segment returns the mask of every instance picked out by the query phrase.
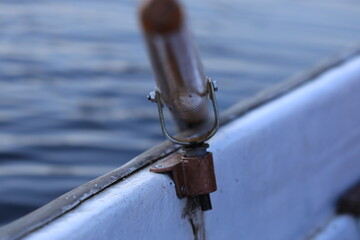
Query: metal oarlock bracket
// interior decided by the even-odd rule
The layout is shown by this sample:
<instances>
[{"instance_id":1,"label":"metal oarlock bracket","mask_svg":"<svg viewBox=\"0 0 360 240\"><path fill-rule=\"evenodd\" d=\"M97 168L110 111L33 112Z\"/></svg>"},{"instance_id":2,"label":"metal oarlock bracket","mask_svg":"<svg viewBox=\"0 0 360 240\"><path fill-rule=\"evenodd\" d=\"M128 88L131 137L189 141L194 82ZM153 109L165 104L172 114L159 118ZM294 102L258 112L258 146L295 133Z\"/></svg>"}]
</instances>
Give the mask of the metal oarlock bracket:
<instances>
[{"instance_id":1,"label":"metal oarlock bracket","mask_svg":"<svg viewBox=\"0 0 360 240\"><path fill-rule=\"evenodd\" d=\"M150 170L151 172L160 173L172 173L173 179L175 183L177 196L180 198L197 196L207 194L216 191L216 182L214 172L214 168L212 155L209 151L205 156L201 157L187 157L181 154L177 154L174 156L162 162L155 164Z\"/></svg>"},{"instance_id":2,"label":"metal oarlock bracket","mask_svg":"<svg viewBox=\"0 0 360 240\"><path fill-rule=\"evenodd\" d=\"M160 93L157 89L153 92L148 95L148 99L153 102L156 102L158 107L158 111L161 127L163 133L168 139L174 143L181 145L189 145L200 144L211 138L216 132L219 126L219 115L215 92L218 89L216 81L213 81L209 78L207 78L209 92L209 96L211 100L214 113L215 120L212 129L207 132L207 133L200 137L191 138L187 139L180 139L173 136L169 133L166 126L165 121L164 115L162 110L164 106L161 97Z\"/></svg>"},{"instance_id":3,"label":"metal oarlock bracket","mask_svg":"<svg viewBox=\"0 0 360 240\"><path fill-rule=\"evenodd\" d=\"M219 116L215 93L217 89L216 82L211 81L205 74L200 58L191 38L191 34L187 27L185 12L178 0L147 0L140 8L140 21L146 41L150 58L156 78L157 89L148 95L149 100L157 103L158 112L162 131L165 137L175 144L182 145L183 154L156 166L152 171L157 172L172 172L179 197L189 196L192 202L199 203L204 211L211 209L211 205L209 193L216 190L216 186L211 153L207 152L204 143L214 135L219 126ZM168 107L180 131L191 131L200 130L194 137L181 137L171 135L167 129L163 111L164 105ZM215 118L213 127L204 135L202 130L206 130L213 109ZM212 103L212 109L208 106Z\"/></svg>"},{"instance_id":4,"label":"metal oarlock bracket","mask_svg":"<svg viewBox=\"0 0 360 240\"><path fill-rule=\"evenodd\" d=\"M207 144L201 147L206 151L200 156L187 156L186 153L182 154L180 153L168 158L163 161L157 163L151 167L150 171L157 173L171 173L174 181L177 195L179 198L199 196L201 205L203 211L211 209L211 202L208 194L217 190L212 154L211 152L206 152Z\"/></svg>"},{"instance_id":5,"label":"metal oarlock bracket","mask_svg":"<svg viewBox=\"0 0 360 240\"><path fill-rule=\"evenodd\" d=\"M162 109L163 105L159 91L152 92L148 97L149 100L157 103L162 132L171 142L182 145L182 152L157 163L151 167L150 171L156 173L171 173L175 184L176 193L179 198L190 197L199 197L201 208L204 211L212 209L210 198L209 194L217 190L212 153L206 150L210 146L204 142L211 138L217 130L219 126L219 117L217 104L215 94L217 87L216 83L207 78L209 99L211 99L214 112L215 120L212 129L202 136L194 138L181 139L171 136L166 128L165 121Z\"/></svg>"}]
</instances>

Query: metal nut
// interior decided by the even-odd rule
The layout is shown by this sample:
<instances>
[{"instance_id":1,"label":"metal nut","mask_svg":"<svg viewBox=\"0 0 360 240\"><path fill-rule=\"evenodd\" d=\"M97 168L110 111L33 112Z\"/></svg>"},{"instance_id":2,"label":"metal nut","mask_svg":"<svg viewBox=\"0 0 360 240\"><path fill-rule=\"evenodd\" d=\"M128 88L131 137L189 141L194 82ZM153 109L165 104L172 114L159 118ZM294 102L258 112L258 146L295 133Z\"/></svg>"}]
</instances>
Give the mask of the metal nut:
<instances>
[{"instance_id":1,"label":"metal nut","mask_svg":"<svg viewBox=\"0 0 360 240\"><path fill-rule=\"evenodd\" d=\"M156 95L155 91L152 91L152 93L151 91L147 97L148 100L152 102L157 102L156 99Z\"/></svg>"}]
</instances>

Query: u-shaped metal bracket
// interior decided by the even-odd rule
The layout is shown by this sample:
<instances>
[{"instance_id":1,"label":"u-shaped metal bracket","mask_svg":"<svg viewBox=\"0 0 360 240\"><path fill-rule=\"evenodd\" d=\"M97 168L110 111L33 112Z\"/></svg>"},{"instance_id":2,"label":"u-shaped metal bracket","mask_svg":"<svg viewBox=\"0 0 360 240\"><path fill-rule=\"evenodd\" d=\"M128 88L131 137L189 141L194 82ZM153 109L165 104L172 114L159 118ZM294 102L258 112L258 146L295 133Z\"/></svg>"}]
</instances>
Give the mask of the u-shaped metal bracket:
<instances>
[{"instance_id":1,"label":"u-shaped metal bracket","mask_svg":"<svg viewBox=\"0 0 360 240\"><path fill-rule=\"evenodd\" d=\"M187 146L202 143L211 138L216 132L219 126L219 115L215 92L217 88L214 82L209 78L207 78L208 83L209 95L210 98L212 102L213 112L214 110L215 121L213 126L212 129L202 136L185 139L181 139L173 136L168 132L165 121L163 111L163 106L164 106L161 99L160 93L158 89L155 90L155 100L157 104L159 117L162 131L165 136L172 142L178 144Z\"/></svg>"}]
</instances>

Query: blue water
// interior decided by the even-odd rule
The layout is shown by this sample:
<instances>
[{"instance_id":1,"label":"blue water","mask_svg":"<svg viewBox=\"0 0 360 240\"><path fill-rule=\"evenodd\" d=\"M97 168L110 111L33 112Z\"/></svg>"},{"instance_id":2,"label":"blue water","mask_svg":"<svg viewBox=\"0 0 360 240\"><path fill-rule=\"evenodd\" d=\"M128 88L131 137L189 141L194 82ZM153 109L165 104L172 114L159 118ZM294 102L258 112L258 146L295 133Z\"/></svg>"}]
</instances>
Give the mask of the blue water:
<instances>
[{"instance_id":1,"label":"blue water","mask_svg":"<svg viewBox=\"0 0 360 240\"><path fill-rule=\"evenodd\" d=\"M163 140L159 126L155 105L147 102L146 94L154 88L154 80L138 27L136 13L137 2L128 0L76 1L9 0L0 2L0 223L4 224L37 208L64 193L121 165L140 153ZM185 5L189 14L190 24L197 42L208 75L219 82L220 89L218 98L221 109L225 109L235 103L309 68L324 59L360 42L360 3L356 1L346 1L244 0L202 0L194 1L186 0Z\"/></svg>"}]
</instances>

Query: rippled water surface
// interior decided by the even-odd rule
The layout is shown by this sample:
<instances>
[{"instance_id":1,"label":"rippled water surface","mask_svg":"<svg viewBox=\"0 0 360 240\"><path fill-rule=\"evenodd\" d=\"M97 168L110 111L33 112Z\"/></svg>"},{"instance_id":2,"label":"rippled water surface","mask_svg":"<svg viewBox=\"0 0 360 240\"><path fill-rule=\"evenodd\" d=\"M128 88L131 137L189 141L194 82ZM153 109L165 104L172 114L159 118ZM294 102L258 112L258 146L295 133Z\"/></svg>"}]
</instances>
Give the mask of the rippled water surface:
<instances>
[{"instance_id":1,"label":"rippled water surface","mask_svg":"<svg viewBox=\"0 0 360 240\"><path fill-rule=\"evenodd\" d=\"M126 0L32 1L9 0L0 2L0 223L4 224L31 211L73 188L121 165L140 153L163 140L154 105L147 102L145 96L154 86L153 77L137 24L136 10L137 2ZM218 97L221 109L225 109L231 105L310 67L322 60L358 43L360 39L360 3L356 1L339 1L243 0L187 0L184 4L188 11L193 31L208 75L219 82L220 90Z\"/></svg>"}]
</instances>

